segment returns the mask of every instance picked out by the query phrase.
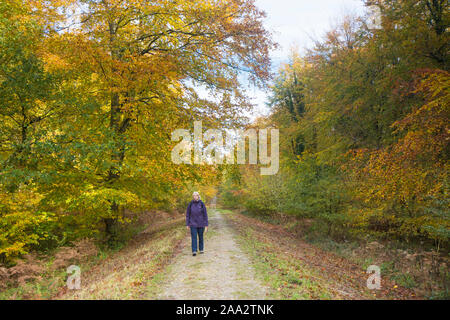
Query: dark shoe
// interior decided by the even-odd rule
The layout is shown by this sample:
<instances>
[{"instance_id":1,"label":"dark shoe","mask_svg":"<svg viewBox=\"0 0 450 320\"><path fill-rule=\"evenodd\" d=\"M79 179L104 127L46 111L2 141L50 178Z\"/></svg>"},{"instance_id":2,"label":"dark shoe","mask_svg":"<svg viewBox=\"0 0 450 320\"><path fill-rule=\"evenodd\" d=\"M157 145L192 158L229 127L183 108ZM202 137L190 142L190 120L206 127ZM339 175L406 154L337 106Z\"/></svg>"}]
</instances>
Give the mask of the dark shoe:
<instances>
[{"instance_id":1,"label":"dark shoe","mask_svg":"<svg viewBox=\"0 0 450 320\"><path fill-rule=\"evenodd\" d=\"M193 256L196 256L196 252L195 253L194 251Z\"/></svg>"},{"instance_id":2,"label":"dark shoe","mask_svg":"<svg viewBox=\"0 0 450 320\"><path fill-rule=\"evenodd\" d=\"M203 251L198 252L201 254L202 254L205 252Z\"/></svg>"}]
</instances>

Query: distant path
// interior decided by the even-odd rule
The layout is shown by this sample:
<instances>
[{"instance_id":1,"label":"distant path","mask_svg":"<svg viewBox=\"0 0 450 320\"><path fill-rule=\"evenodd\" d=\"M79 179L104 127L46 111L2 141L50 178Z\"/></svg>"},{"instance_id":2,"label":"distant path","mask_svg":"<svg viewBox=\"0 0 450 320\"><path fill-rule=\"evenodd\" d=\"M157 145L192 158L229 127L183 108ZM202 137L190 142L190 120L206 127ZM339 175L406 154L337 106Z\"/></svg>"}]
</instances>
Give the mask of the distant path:
<instances>
[{"instance_id":1,"label":"distant path","mask_svg":"<svg viewBox=\"0 0 450 320\"><path fill-rule=\"evenodd\" d=\"M192 256L189 234L186 238L184 248L169 267L160 288L160 294L156 299L266 299L267 288L257 281L248 256L240 249L235 240L231 229L222 215L218 211L210 209L209 229L205 236L205 253Z\"/></svg>"}]
</instances>

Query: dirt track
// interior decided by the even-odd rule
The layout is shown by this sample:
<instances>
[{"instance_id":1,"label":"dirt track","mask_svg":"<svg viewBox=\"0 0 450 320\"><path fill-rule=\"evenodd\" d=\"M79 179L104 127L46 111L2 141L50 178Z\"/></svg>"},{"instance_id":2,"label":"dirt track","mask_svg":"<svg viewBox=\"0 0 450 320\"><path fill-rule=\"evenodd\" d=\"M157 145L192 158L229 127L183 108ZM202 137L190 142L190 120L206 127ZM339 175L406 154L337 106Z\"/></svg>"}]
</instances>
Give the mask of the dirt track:
<instances>
[{"instance_id":1,"label":"dirt track","mask_svg":"<svg viewBox=\"0 0 450 320\"><path fill-rule=\"evenodd\" d=\"M158 299L266 299L267 288L255 279L254 272L248 256L237 245L233 231L219 211L211 210L209 221L209 230L205 235L205 253L192 256L190 244L190 235L187 234L182 251L175 259L166 272Z\"/></svg>"}]
</instances>

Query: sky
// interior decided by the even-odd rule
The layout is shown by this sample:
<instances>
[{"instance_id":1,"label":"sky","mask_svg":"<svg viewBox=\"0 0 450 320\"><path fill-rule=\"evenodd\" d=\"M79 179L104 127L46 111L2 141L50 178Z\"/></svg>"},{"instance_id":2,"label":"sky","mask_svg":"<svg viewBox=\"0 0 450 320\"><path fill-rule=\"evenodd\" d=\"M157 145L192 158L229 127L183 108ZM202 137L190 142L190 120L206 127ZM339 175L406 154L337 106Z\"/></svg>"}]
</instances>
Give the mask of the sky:
<instances>
[{"instance_id":1,"label":"sky","mask_svg":"<svg viewBox=\"0 0 450 320\"><path fill-rule=\"evenodd\" d=\"M292 48L296 48L300 53L304 52L304 49L312 46L313 42L311 38L316 39L320 39L336 22L341 17L347 12L358 14L362 14L364 10L363 0L255 0L256 6L266 12L267 16L264 22L266 29L272 32L274 41L279 44L280 48L275 51L271 52L271 57L274 71L276 71L280 63L287 62ZM253 103L257 105L250 118L253 119L261 115L267 114L268 110L265 104L268 94L261 90L254 88L247 91L248 95Z\"/></svg>"}]
</instances>

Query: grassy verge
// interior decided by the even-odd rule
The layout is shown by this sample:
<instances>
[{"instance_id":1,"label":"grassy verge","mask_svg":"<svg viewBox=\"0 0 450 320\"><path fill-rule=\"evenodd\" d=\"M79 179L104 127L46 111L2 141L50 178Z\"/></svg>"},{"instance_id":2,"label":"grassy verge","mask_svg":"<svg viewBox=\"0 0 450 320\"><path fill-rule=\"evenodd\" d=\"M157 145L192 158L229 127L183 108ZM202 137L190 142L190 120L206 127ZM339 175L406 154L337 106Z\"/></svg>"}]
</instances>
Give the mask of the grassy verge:
<instances>
[{"instance_id":1,"label":"grassy verge","mask_svg":"<svg viewBox=\"0 0 450 320\"><path fill-rule=\"evenodd\" d=\"M295 217L281 214L265 215L258 215L241 212L243 216L275 226L293 235L297 238L324 251L337 255L359 266L362 270L366 270L369 265L376 265L380 267L382 278L393 282L402 287L412 291L411 298L421 297L428 299L449 299L450 273L448 267L450 255L436 252L427 247L422 248L420 244L414 243L408 243L392 240L379 241L375 239L363 241L336 241L319 230L318 231L312 219L299 219Z\"/></svg>"},{"instance_id":2,"label":"grassy verge","mask_svg":"<svg viewBox=\"0 0 450 320\"><path fill-rule=\"evenodd\" d=\"M272 288L271 296L275 299L416 299L418 296L400 280L397 282L393 279L382 277L382 286L380 290L368 290L367 285L367 278L366 269L363 265L330 251L324 250L305 241L297 235L289 231L282 225L276 225L266 221L262 221L257 218L227 210L221 211L237 232L240 244L251 256L256 269L264 282ZM384 269L389 266L381 265Z\"/></svg>"},{"instance_id":3,"label":"grassy verge","mask_svg":"<svg viewBox=\"0 0 450 320\"><path fill-rule=\"evenodd\" d=\"M38 277L20 284L19 286L8 288L0 292L0 300L13 299L137 299L154 298L147 295L147 286L151 284L153 279L170 261L177 247L186 234L184 227L184 218L159 223L154 228L150 228L140 232L123 245L114 249L98 248L96 254L88 257L82 261L72 261L68 264L55 269L53 265L54 261L52 257L41 266L43 270ZM81 290L68 290L66 283L67 277L66 268L73 263L81 268Z\"/></svg>"},{"instance_id":4,"label":"grassy verge","mask_svg":"<svg viewBox=\"0 0 450 320\"><path fill-rule=\"evenodd\" d=\"M288 253L280 250L279 246L269 238L265 238L263 234L243 223L237 216L228 210L220 210L229 220L233 225L233 229L238 230L237 240L242 249L250 256L258 278L266 285L270 288L268 299L281 299L285 300L290 299L296 300L305 299L331 299L336 297L329 285L328 281L320 275L319 271L309 267Z\"/></svg>"},{"instance_id":5,"label":"grassy verge","mask_svg":"<svg viewBox=\"0 0 450 320\"><path fill-rule=\"evenodd\" d=\"M64 299L155 299L156 296L152 294L157 284L158 277L170 262L176 252L181 240L185 238L186 234L184 227L184 220L182 220L153 232L136 241L107 259L102 263L96 266L92 269L93 273L87 280L87 284L81 290L72 292L63 296Z\"/></svg>"}]
</instances>

